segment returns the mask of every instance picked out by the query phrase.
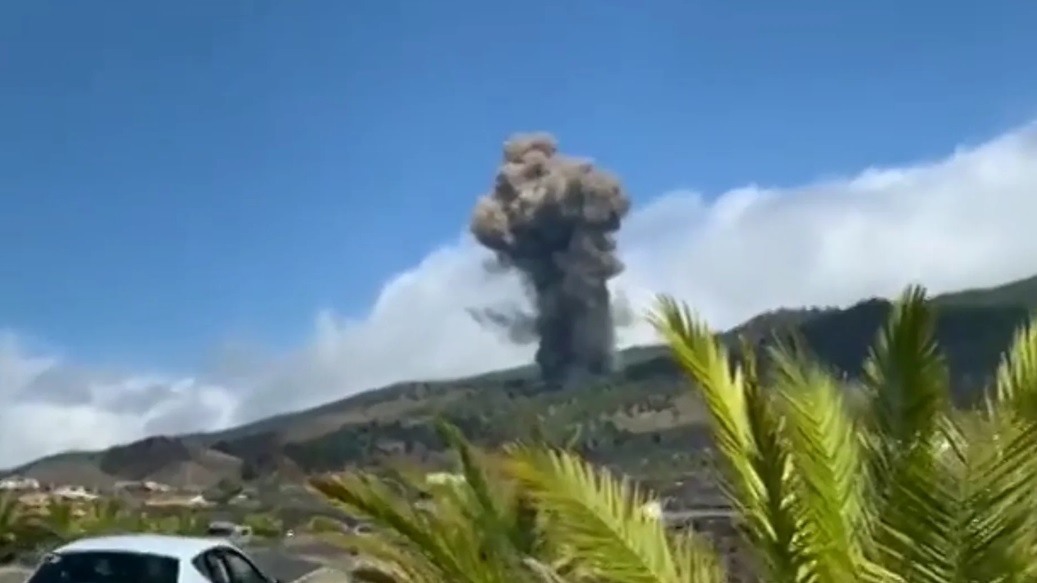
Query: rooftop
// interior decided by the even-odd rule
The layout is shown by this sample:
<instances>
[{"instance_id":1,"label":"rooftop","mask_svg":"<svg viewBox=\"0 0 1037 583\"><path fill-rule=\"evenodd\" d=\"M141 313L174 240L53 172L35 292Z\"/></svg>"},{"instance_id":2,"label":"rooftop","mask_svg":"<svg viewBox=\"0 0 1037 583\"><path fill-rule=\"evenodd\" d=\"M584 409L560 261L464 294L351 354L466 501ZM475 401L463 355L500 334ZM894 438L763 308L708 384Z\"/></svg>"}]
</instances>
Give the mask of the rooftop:
<instances>
[{"instance_id":1,"label":"rooftop","mask_svg":"<svg viewBox=\"0 0 1037 583\"><path fill-rule=\"evenodd\" d=\"M188 537L152 534L130 534L128 535L106 536L86 538L75 541L56 549L55 553L76 552L95 552L116 551L158 555L174 558L188 560L207 550L219 546L230 546L227 541L215 538Z\"/></svg>"}]
</instances>

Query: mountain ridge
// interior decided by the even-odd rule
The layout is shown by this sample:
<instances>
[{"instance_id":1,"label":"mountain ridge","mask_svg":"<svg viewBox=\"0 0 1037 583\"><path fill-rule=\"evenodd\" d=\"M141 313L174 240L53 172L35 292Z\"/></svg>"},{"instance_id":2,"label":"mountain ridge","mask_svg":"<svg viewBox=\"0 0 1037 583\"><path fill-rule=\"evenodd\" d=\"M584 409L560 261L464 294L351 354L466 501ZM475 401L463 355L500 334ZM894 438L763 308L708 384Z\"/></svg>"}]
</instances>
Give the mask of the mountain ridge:
<instances>
[{"instance_id":1,"label":"mountain ridge","mask_svg":"<svg viewBox=\"0 0 1037 583\"><path fill-rule=\"evenodd\" d=\"M414 464L435 466L442 463L442 449L430 421L437 416L447 417L479 442L494 443L518 437L516 420L537 418L560 433L579 426L582 446L593 459L651 473L654 461L674 467L687 443L703 443L702 412L663 345L632 347L621 352L622 367L607 378L561 389L544 386L530 365L451 380L400 382L303 410L285 413L219 431L172 436L155 436L101 450L64 452L35 460L1 474L16 474L52 483L72 483L103 489L123 480L155 480L179 487L210 488L221 482L266 479L298 481L308 474L346 467L377 466L403 461ZM1037 305L1037 275L988 288L968 289L936 296L933 301L938 308L937 333L951 366L956 398L967 403L975 396L1017 328ZM729 341L740 335L758 345L783 332L796 332L825 364L853 375L891 305L887 300L871 297L844 308L783 308L758 315L719 335Z\"/></svg>"}]
</instances>

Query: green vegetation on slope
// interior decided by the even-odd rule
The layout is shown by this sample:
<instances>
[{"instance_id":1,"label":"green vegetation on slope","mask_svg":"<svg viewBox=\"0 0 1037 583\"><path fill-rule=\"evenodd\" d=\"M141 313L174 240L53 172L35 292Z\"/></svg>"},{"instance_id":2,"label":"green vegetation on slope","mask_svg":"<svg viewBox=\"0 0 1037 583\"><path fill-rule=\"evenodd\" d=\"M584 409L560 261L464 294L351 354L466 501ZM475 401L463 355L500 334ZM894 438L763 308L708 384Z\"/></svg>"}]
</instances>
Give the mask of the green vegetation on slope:
<instances>
[{"instance_id":1,"label":"green vegetation on slope","mask_svg":"<svg viewBox=\"0 0 1037 583\"><path fill-rule=\"evenodd\" d=\"M967 306L978 307L983 306L1018 307L1030 310L1037 308L1037 276L1026 278L996 287L971 289L942 295L934 299L937 305L944 306Z\"/></svg>"},{"instance_id":2,"label":"green vegetation on slope","mask_svg":"<svg viewBox=\"0 0 1037 583\"><path fill-rule=\"evenodd\" d=\"M608 462L636 474L653 474L652 468L678 471L695 468L700 456L687 454L689 443L704 447L709 443L702 423L705 409L687 392L676 364L660 347L645 347L629 360L624 368L607 379L555 391L529 376L487 377L434 386L429 390L464 394L443 405L400 418L345 425L336 431L288 446L285 453L309 471L326 471L352 465L364 465L405 457L415 462L436 458L442 447L430 425L437 414L455 424L480 445L497 444L523 437L538 423L559 436L578 429L580 450L597 461ZM772 320L758 317L748 331L744 326L720 337L734 350L738 334L747 334L757 348L768 346L774 338L796 336L825 365L847 383L855 382L876 331L890 314L892 304L883 300L867 300L849 308L805 311ZM951 374L950 391L959 404L970 405L995 368L1016 327L1027 319L1028 310L1015 304L1001 305L980 299L975 305L960 300L948 305L938 300L935 333L948 356Z\"/></svg>"},{"instance_id":3,"label":"green vegetation on slope","mask_svg":"<svg viewBox=\"0 0 1037 583\"><path fill-rule=\"evenodd\" d=\"M529 435L536 426L553 435L579 434L578 446L591 460L612 464L636 475L667 477L699 467L708 438L702 423L706 410L686 389L678 367L663 346L634 347L620 355L623 366L608 378L560 389L541 384L531 366L451 381L401 383L306 411L283 415L227 431L184 437L182 446L140 443L99 453L62 456L59 463L46 460L22 469L29 474L85 476L92 472L120 478L142 479L155 474L155 468L192 458L207 469L213 485L222 478L299 480L306 474L350 467L407 464L438 466L444 463L444 447L433 429L433 420L442 416L460 428L477 444L492 445ZM936 336L949 357L952 393L959 404L971 404L985 380L991 375L1015 328L1027 318L1037 277L1003 286L936 297ZM875 332L890 313L890 302L872 299L844 309L785 309L757 316L719 338L734 349L737 335L747 336L757 348L767 346L774 337L799 336L816 357L847 383L855 381ZM175 472L164 472L163 480L176 483ZM147 458L149 463L133 463L136 458Z\"/></svg>"}]
</instances>

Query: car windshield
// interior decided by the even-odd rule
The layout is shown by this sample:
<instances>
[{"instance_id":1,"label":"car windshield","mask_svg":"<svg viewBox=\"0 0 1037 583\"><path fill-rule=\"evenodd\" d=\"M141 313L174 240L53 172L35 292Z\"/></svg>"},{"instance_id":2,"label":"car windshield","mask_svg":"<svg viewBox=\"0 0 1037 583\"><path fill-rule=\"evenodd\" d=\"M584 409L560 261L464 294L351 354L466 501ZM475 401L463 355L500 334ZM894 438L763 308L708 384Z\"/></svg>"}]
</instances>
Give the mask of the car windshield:
<instances>
[{"instance_id":1,"label":"car windshield","mask_svg":"<svg viewBox=\"0 0 1037 583\"><path fill-rule=\"evenodd\" d=\"M177 583L179 566L176 559L151 554L111 551L83 551L77 552L54 553L45 557L38 568L26 583Z\"/></svg>"}]
</instances>

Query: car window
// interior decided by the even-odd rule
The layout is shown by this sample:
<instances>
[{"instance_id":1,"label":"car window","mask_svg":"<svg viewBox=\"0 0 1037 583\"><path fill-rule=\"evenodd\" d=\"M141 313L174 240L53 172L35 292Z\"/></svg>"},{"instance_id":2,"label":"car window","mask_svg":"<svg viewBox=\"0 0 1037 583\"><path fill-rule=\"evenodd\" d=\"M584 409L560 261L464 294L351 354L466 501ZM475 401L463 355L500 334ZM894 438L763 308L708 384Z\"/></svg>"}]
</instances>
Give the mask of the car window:
<instances>
[{"instance_id":1,"label":"car window","mask_svg":"<svg viewBox=\"0 0 1037 583\"><path fill-rule=\"evenodd\" d=\"M179 575L179 564L177 560L169 557L140 553L109 551L81 551L75 552L52 553L45 557L26 583L138 583L145 580L151 583L177 583Z\"/></svg>"},{"instance_id":2,"label":"car window","mask_svg":"<svg viewBox=\"0 0 1037 583\"><path fill-rule=\"evenodd\" d=\"M209 551L198 556L192 562L197 569L212 583L232 583L232 582L224 564L219 558L216 553Z\"/></svg>"},{"instance_id":3,"label":"car window","mask_svg":"<svg viewBox=\"0 0 1037 583\"><path fill-rule=\"evenodd\" d=\"M249 560L236 551L229 549L221 549L219 552L228 571L231 579L231 583L269 583L269 579Z\"/></svg>"}]
</instances>

